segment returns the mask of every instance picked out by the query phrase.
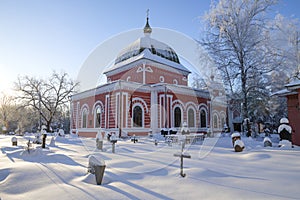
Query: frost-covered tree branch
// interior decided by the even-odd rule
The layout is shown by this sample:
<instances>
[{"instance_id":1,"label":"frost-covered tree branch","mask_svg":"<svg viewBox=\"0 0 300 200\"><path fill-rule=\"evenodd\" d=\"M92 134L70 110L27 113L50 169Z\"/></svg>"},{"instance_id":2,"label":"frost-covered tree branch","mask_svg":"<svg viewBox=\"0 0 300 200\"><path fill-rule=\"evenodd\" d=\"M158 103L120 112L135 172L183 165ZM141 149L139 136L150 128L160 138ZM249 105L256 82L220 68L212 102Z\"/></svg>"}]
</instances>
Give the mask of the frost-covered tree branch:
<instances>
[{"instance_id":1,"label":"frost-covered tree branch","mask_svg":"<svg viewBox=\"0 0 300 200\"><path fill-rule=\"evenodd\" d=\"M243 113L244 117L248 117L249 113L249 102L251 94L254 90L250 89L257 86L258 82L250 81L254 78L263 78L263 75L272 71L280 65L279 58L276 54L275 48L267 34L269 30L269 22L266 15L271 6L277 3L275 0L258 0L254 1L242 0L221 0L216 4L212 4L210 11L203 17L206 25L206 34L201 43L213 58L218 68L223 75L224 81L228 88L228 92L232 95L237 92L241 92L243 104Z\"/></svg>"},{"instance_id":2,"label":"frost-covered tree branch","mask_svg":"<svg viewBox=\"0 0 300 200\"><path fill-rule=\"evenodd\" d=\"M68 78L68 74L66 73L59 74L54 71L51 76L47 79L38 79L34 77L27 77L29 76L20 77L15 84L15 90L21 94L17 98L22 102L25 107L31 107L37 111L41 115L47 126L48 130L50 130L50 126L53 120L62 109L63 111L69 101L69 96L74 93L78 85L79 84Z\"/></svg>"}]
</instances>

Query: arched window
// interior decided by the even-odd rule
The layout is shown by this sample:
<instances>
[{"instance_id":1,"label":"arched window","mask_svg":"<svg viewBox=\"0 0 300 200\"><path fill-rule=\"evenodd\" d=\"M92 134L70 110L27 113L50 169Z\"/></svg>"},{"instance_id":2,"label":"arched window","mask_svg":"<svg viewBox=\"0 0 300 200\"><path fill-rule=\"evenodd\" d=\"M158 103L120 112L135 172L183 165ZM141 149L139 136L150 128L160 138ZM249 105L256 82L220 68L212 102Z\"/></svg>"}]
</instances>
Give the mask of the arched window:
<instances>
[{"instance_id":1,"label":"arched window","mask_svg":"<svg viewBox=\"0 0 300 200\"><path fill-rule=\"evenodd\" d=\"M218 125L218 118L217 114L214 114L213 119L213 128L219 128Z\"/></svg>"},{"instance_id":2,"label":"arched window","mask_svg":"<svg viewBox=\"0 0 300 200\"><path fill-rule=\"evenodd\" d=\"M188 111L188 127L195 127L195 114L193 109L191 107Z\"/></svg>"},{"instance_id":3,"label":"arched window","mask_svg":"<svg viewBox=\"0 0 300 200\"><path fill-rule=\"evenodd\" d=\"M178 107L176 107L174 111L174 126L176 127L180 127L181 125L181 109Z\"/></svg>"},{"instance_id":4,"label":"arched window","mask_svg":"<svg viewBox=\"0 0 300 200\"><path fill-rule=\"evenodd\" d=\"M87 128L87 116L88 112L86 108L84 108L82 112L82 128Z\"/></svg>"},{"instance_id":5,"label":"arched window","mask_svg":"<svg viewBox=\"0 0 300 200\"><path fill-rule=\"evenodd\" d=\"M224 115L222 115L221 118L221 123L222 129L226 124L226 120Z\"/></svg>"},{"instance_id":6,"label":"arched window","mask_svg":"<svg viewBox=\"0 0 300 200\"><path fill-rule=\"evenodd\" d=\"M96 110L94 117L95 124L95 128L100 128L101 126L101 111L100 107L97 107Z\"/></svg>"},{"instance_id":7,"label":"arched window","mask_svg":"<svg viewBox=\"0 0 300 200\"><path fill-rule=\"evenodd\" d=\"M143 112L141 107L139 106L135 106L133 110L133 126L136 127L142 127L143 125Z\"/></svg>"},{"instance_id":8,"label":"arched window","mask_svg":"<svg viewBox=\"0 0 300 200\"><path fill-rule=\"evenodd\" d=\"M207 117L206 112L203 108L200 112L200 127L202 128L206 128L207 126Z\"/></svg>"}]
</instances>

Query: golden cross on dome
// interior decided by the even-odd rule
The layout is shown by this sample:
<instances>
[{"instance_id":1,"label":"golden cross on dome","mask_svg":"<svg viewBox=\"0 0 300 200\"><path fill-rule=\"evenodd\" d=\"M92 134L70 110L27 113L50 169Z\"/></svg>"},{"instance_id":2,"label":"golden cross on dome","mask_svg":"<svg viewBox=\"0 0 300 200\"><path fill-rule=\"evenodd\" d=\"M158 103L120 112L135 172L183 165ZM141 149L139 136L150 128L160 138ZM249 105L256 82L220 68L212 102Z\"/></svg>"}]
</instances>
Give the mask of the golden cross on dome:
<instances>
[{"instance_id":1,"label":"golden cross on dome","mask_svg":"<svg viewBox=\"0 0 300 200\"><path fill-rule=\"evenodd\" d=\"M147 15L147 19L149 16L149 9L147 9L146 13Z\"/></svg>"}]
</instances>

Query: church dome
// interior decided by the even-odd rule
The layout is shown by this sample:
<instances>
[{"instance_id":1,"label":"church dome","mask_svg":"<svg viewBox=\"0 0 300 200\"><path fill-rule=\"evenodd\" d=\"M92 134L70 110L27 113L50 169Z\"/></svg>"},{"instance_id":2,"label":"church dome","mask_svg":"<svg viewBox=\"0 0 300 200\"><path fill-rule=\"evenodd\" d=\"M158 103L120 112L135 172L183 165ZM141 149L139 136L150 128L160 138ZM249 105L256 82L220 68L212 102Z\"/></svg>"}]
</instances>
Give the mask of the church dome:
<instances>
[{"instance_id":1,"label":"church dome","mask_svg":"<svg viewBox=\"0 0 300 200\"><path fill-rule=\"evenodd\" d=\"M166 44L154 39L147 36L140 38L135 41L128 46L119 53L115 61L115 64L119 63L128 59L136 56L140 54L146 49L147 49L154 55L156 55L163 58L179 64L179 59L176 53L170 46L166 45Z\"/></svg>"},{"instance_id":2,"label":"church dome","mask_svg":"<svg viewBox=\"0 0 300 200\"><path fill-rule=\"evenodd\" d=\"M179 59L175 51L169 46L164 43L154 39L150 37L152 30L150 26L148 21L148 17L147 16L147 21L145 26L144 29L144 37L139 38L124 49L119 53L115 61L115 64L117 64L128 59L136 56L140 54L145 50L148 49L152 54L176 63L180 64Z\"/></svg>"}]
</instances>

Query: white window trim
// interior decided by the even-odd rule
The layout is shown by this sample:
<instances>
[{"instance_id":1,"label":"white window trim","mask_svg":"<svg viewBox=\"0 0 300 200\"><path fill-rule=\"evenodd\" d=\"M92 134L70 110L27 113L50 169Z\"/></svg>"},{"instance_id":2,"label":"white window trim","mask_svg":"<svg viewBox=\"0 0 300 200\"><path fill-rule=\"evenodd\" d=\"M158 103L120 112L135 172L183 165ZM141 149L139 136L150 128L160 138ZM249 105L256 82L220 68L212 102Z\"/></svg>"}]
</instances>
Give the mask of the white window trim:
<instances>
[{"instance_id":1,"label":"white window trim","mask_svg":"<svg viewBox=\"0 0 300 200\"><path fill-rule=\"evenodd\" d=\"M183 115L183 110L182 106L178 105L175 105L172 111L173 111L172 116L172 127L175 127L175 109L178 107L181 111L181 127L183 123L183 118L184 120Z\"/></svg>"},{"instance_id":2,"label":"white window trim","mask_svg":"<svg viewBox=\"0 0 300 200\"><path fill-rule=\"evenodd\" d=\"M139 102L135 103L132 107L132 112L131 110L132 115L131 122L131 127L135 129L142 128L144 128L145 114L143 105L140 103ZM134 112L133 112L135 107L137 106L141 107L142 111L142 126L140 127L136 127L132 126L134 125L133 117L134 119L133 115L134 117Z\"/></svg>"}]
</instances>

